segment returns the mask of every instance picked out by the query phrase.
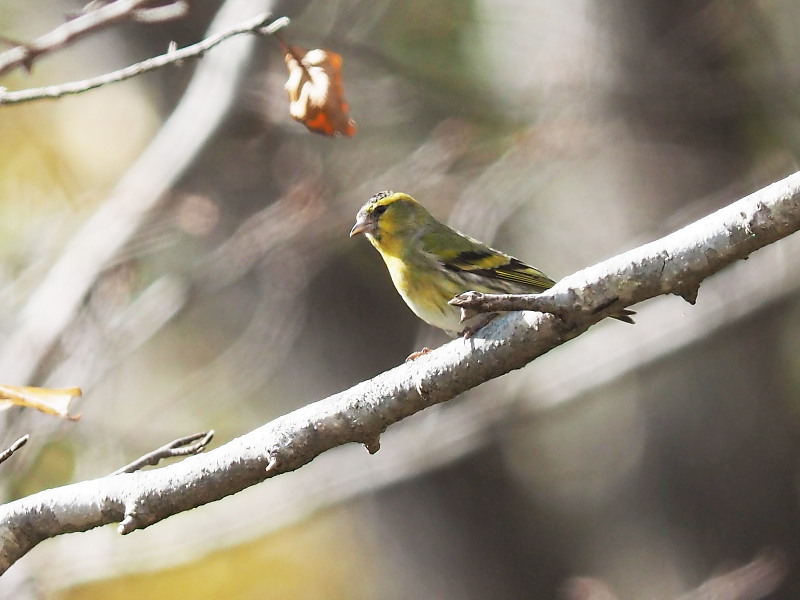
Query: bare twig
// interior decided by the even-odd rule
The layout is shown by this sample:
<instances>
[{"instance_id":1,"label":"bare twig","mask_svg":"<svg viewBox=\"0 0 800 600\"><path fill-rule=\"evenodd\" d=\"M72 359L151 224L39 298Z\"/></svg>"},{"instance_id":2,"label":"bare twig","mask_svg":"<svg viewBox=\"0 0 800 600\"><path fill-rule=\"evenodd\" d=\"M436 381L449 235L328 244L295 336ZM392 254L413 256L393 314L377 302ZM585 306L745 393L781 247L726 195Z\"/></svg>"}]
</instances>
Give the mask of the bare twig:
<instances>
[{"instance_id":1,"label":"bare twig","mask_svg":"<svg viewBox=\"0 0 800 600\"><path fill-rule=\"evenodd\" d=\"M162 460L169 458L199 454L206 448L213 438L215 431L211 430L207 432L201 432L189 435L175 440L161 447L146 454L134 461L110 474L110 476L118 475L124 473L132 473L141 469L146 466L155 466Z\"/></svg>"},{"instance_id":2,"label":"bare twig","mask_svg":"<svg viewBox=\"0 0 800 600\"><path fill-rule=\"evenodd\" d=\"M154 0L117 0L101 7L90 10L73 19L66 22L50 32L29 43L17 45L0 55L0 76L16 68L23 67L30 72L35 59L45 54L50 53L70 44L80 38L88 34L134 17L138 10L152 4Z\"/></svg>"},{"instance_id":3,"label":"bare twig","mask_svg":"<svg viewBox=\"0 0 800 600\"><path fill-rule=\"evenodd\" d=\"M0 463L2 463L9 459L14 453L27 443L29 437L28 433L17 440L8 448L0 454Z\"/></svg>"},{"instance_id":4,"label":"bare twig","mask_svg":"<svg viewBox=\"0 0 800 600\"><path fill-rule=\"evenodd\" d=\"M461 322L466 321L481 313L486 312L518 311L525 310L561 315L569 313L569 307L558 307L552 297L535 294L490 294L474 291L470 291L460 294L448 302L461 309Z\"/></svg>"},{"instance_id":5,"label":"bare twig","mask_svg":"<svg viewBox=\"0 0 800 600\"><path fill-rule=\"evenodd\" d=\"M150 71L172 64L178 64L187 59L201 57L204 53L226 40L245 33L257 33L263 35L271 35L289 24L289 19L285 17L279 18L268 24L267 23L271 17L267 14L261 14L219 33L211 36L201 41L181 49L175 50L170 49L167 53L154 57L115 71L84 80L49 86L15 91L0 90L0 105L13 104L37 100L58 98L68 95L82 93L112 83L123 81Z\"/></svg>"},{"instance_id":6,"label":"bare twig","mask_svg":"<svg viewBox=\"0 0 800 600\"><path fill-rule=\"evenodd\" d=\"M0 507L0 572L6 569L42 540L68 532L85 530L116 521L121 534L144 528L177 513L221 499L275 475L296 470L330 449L352 441L374 447L386 427L435 404L442 403L488 380L521 367L555 347L583 333L604 316L603 311L581 310L570 328L557 318L536 313L514 313L493 323L469 340L458 339L435 351L334 396L292 412L217 449L161 469L94 480L45 491ZM752 252L800 229L800 173L795 174L668 236L567 278L556 286L555 295L572 293L584 303L605 306L611 297L620 298L624 304L667 293L686 294L687 285L696 290L702 280ZM584 301L585 290L594 290L595 296Z\"/></svg>"}]
</instances>

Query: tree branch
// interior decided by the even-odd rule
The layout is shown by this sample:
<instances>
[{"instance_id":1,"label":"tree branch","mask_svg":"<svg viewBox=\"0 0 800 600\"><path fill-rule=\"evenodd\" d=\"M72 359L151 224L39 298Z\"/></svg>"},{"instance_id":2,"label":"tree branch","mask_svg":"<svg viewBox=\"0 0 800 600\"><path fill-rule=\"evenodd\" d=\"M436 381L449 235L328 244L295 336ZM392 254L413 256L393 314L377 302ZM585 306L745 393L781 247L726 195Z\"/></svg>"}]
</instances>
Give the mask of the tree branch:
<instances>
[{"instance_id":1,"label":"tree branch","mask_svg":"<svg viewBox=\"0 0 800 600\"><path fill-rule=\"evenodd\" d=\"M796 173L671 235L567 277L550 291L556 298L570 297L577 307L572 324L542 313L513 313L489 325L469 340L458 339L431 353L338 394L285 415L213 451L161 469L88 481L45 491L0 507L0 573L44 539L69 532L82 531L117 521L122 535L148 526L177 513L220 499L275 475L296 470L331 448L350 442L363 443L372 453L378 449L380 435L392 424L433 405L444 402L481 383L521 367L564 342L579 335L616 308L665 293L687 294L696 291L702 280L752 252L800 229L800 173Z\"/></svg>"},{"instance_id":2,"label":"tree branch","mask_svg":"<svg viewBox=\"0 0 800 600\"><path fill-rule=\"evenodd\" d=\"M170 50L166 53L109 73L84 80L49 86L15 91L10 91L0 88L0 105L13 104L44 99L53 99L84 92L112 83L119 82L172 64L177 65L188 58L199 58L206 52L226 40L245 33L257 33L263 35L271 35L289 24L289 18L281 17L268 24L270 14L261 14L226 30L182 49Z\"/></svg>"},{"instance_id":3,"label":"tree branch","mask_svg":"<svg viewBox=\"0 0 800 600\"><path fill-rule=\"evenodd\" d=\"M390 428L382 438L382 451L371 457L353 443L325 453L305 468L217 503L163 522L143 535L130 537L118 544L114 530L102 527L80 536L64 536L38 548L27 564L27 568L39 569L41 583L51 588L66 588L124 571L134 573L186 564L211 547L221 551L290 528L314 515L446 467L468 455L496 444L510 425L592 398L592 392L609 385L626 386L620 381L643 368L652 367L723 330L740 326L772 306L800 294L800 281L793 258L800 253L800 236L794 235L726 269L704 285L702 298L691 311L666 296L642 306L638 327L624 327L611 323L573 341L567 347L539 358L503 385L503 394L470 394L444 406L429 418L408 420ZM252 514L245 523L239 516L243 510L252 512L252 506L269 506L271 511ZM407 165L415 174L424 173L424 166ZM211 385L203 393L214 394Z\"/></svg>"},{"instance_id":4,"label":"tree branch","mask_svg":"<svg viewBox=\"0 0 800 600\"><path fill-rule=\"evenodd\" d=\"M18 439L8 448L1 453L0 454L0 463L2 463L9 459L14 453L27 443L30 436L26 434Z\"/></svg>"},{"instance_id":5,"label":"tree branch","mask_svg":"<svg viewBox=\"0 0 800 600\"><path fill-rule=\"evenodd\" d=\"M210 431L197 433L182 437L172 441L165 445L142 456L134 461L110 474L110 476L118 475L124 473L132 473L141 469L146 466L155 466L161 461L167 458L181 457L198 454L206 448L213 438L215 431L210 429Z\"/></svg>"},{"instance_id":6,"label":"tree branch","mask_svg":"<svg viewBox=\"0 0 800 600\"><path fill-rule=\"evenodd\" d=\"M553 297L536 294L491 294L474 291L470 291L457 295L448 303L461 309L461 322L465 322L481 313L488 312L519 311L534 311L564 316L569 315L569 307L558 306Z\"/></svg>"},{"instance_id":7,"label":"tree branch","mask_svg":"<svg viewBox=\"0 0 800 600\"><path fill-rule=\"evenodd\" d=\"M23 67L27 70L31 70L34 60L40 56L56 51L91 33L129 19L138 18L139 11L146 8L148 4L152 4L154 0L116 0L101 7L90 10L63 24L52 31L27 44L20 44L0 54L0 76L16 68ZM173 13L173 19L181 15ZM172 4L179 5L183 3L179 1Z\"/></svg>"}]
</instances>

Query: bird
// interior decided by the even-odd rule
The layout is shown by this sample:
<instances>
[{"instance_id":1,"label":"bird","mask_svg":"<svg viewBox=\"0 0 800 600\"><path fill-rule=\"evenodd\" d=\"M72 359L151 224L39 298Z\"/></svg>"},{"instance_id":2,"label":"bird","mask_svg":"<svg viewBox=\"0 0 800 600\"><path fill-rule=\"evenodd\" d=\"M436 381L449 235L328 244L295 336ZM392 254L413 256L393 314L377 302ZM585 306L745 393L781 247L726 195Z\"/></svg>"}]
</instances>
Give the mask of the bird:
<instances>
[{"instance_id":1,"label":"bird","mask_svg":"<svg viewBox=\"0 0 800 600\"><path fill-rule=\"evenodd\" d=\"M423 205L406 193L386 190L373 195L359 210L349 237L363 234L382 256L395 287L409 308L425 322L446 332L452 337L460 336L469 337L499 314L484 314L462 323L459 309L448 302L457 295L470 290L487 293L527 294L544 292L556 283L539 269L439 222ZM633 324L632 311L625 310L613 318Z\"/></svg>"}]
</instances>

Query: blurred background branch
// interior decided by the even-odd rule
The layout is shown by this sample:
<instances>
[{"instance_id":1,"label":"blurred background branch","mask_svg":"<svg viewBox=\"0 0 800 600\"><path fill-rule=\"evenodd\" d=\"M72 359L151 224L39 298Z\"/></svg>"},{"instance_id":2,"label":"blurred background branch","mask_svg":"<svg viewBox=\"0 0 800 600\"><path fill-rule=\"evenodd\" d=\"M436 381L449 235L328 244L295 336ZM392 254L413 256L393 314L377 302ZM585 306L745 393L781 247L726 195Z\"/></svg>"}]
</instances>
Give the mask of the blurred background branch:
<instances>
[{"instance_id":1,"label":"blurred background branch","mask_svg":"<svg viewBox=\"0 0 800 600\"><path fill-rule=\"evenodd\" d=\"M751 600L766 597L779 587L786 575L788 568L785 557L773 550L767 550L760 553L753 560L742 566L711 578L695 589L685 594L681 594L676 600ZM564 600L619 600L618 596L602 581L595 578L584 577L571 579L564 587L563 594Z\"/></svg>"},{"instance_id":2,"label":"blurred background branch","mask_svg":"<svg viewBox=\"0 0 800 600\"><path fill-rule=\"evenodd\" d=\"M19 320L19 327L7 340L0 354L0 372L11 380L27 381L34 378L39 364L63 332L98 276L156 207L163 194L193 160L229 109L236 85L249 56L253 40L244 37L229 44L228 52L208 55L200 64L181 102L145 151L83 227L75 235L29 300ZM230 27L259 3L252 0L231 0L224 5L209 28L211 32Z\"/></svg>"}]
</instances>

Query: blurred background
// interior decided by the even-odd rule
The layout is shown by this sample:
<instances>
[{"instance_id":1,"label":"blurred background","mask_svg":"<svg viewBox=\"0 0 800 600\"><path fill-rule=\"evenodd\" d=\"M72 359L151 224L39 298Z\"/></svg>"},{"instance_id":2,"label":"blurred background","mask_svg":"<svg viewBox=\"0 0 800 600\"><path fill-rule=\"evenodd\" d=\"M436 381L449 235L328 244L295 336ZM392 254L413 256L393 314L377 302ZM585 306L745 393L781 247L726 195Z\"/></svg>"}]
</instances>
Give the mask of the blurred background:
<instances>
[{"instance_id":1,"label":"blurred background","mask_svg":"<svg viewBox=\"0 0 800 600\"><path fill-rule=\"evenodd\" d=\"M29 432L29 445L0 468L4 500L104 474L183 434L214 429L218 445L289 411L347 388L401 363L411 351L448 341L415 318L395 292L379 256L364 239L347 237L358 208L377 190L410 192L444 221L536 265L555 279L660 237L796 170L800 148L800 4L786 0L752 2L627 0L451 0L205 1L192 3L189 16L167 24L122 24L0 79L0 85L16 89L86 78L162 53L173 39L181 47L266 9L293 20L281 34L289 44L334 50L343 56L345 92L359 131L351 139L312 134L288 116L284 60L273 38L236 38L211 51L205 58L77 96L0 109L0 383L83 387L79 423L16 410L3 413L3 446ZM798 456L800 357L799 241L790 236L704 283L696 307L666 296L640 305L635 328L609 321L524 368L390 429L374 458L355 445L328 453L301 470L123 538L111 527L43 542L3 577L0 596L17 598L276 598L354 599L674 598L760 556L780 574L747 597L800 597ZM57 26L80 2L7 0L0 7L0 35L29 41Z\"/></svg>"}]
</instances>

